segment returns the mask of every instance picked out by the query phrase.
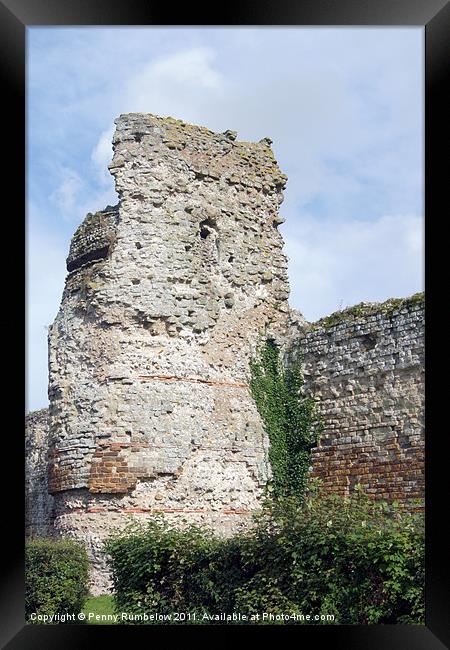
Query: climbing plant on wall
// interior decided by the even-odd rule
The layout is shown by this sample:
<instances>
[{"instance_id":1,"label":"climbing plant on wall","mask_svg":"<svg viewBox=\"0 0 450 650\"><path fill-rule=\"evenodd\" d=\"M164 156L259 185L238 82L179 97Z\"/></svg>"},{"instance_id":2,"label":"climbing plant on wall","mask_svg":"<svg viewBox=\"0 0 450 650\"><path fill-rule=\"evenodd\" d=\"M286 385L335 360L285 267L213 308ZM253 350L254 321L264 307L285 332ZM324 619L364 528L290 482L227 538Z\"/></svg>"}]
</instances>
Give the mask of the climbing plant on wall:
<instances>
[{"instance_id":1,"label":"climbing plant on wall","mask_svg":"<svg viewBox=\"0 0 450 650\"><path fill-rule=\"evenodd\" d=\"M302 395L301 390L303 382L299 361L295 368L285 368L280 357L279 348L273 340L266 340L250 364L251 379L250 384L252 394L264 424L270 442L269 459L272 471L272 478L268 485L274 497L291 496L302 497L305 491L312 447L316 446L321 427L313 399Z\"/></svg>"}]
</instances>

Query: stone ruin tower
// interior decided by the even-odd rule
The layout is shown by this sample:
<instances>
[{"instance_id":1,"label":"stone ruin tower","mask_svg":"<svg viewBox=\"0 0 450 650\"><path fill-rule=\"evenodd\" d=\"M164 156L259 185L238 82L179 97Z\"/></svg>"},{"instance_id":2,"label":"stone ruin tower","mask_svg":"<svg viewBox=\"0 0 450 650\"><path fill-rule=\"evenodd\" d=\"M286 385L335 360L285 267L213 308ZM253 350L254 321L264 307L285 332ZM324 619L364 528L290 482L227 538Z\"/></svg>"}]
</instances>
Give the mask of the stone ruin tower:
<instances>
[{"instance_id":1,"label":"stone ruin tower","mask_svg":"<svg viewBox=\"0 0 450 650\"><path fill-rule=\"evenodd\" d=\"M82 540L90 550L93 569L93 592L103 592L107 582L100 542L111 530L123 526L131 516L141 518L160 511L176 522L190 521L210 525L225 534L245 525L256 506L268 475L266 435L249 390L249 360L262 336L283 340L289 316L287 266L278 225L283 221L278 214L286 179L278 167L267 138L257 143L238 142L232 130L220 134L176 120L147 114L125 114L117 119L110 170L114 177L120 204L87 216L74 235L67 261L68 274L60 308L49 334L49 417L50 455L48 487L54 501L54 529L57 534Z\"/></svg>"}]
</instances>

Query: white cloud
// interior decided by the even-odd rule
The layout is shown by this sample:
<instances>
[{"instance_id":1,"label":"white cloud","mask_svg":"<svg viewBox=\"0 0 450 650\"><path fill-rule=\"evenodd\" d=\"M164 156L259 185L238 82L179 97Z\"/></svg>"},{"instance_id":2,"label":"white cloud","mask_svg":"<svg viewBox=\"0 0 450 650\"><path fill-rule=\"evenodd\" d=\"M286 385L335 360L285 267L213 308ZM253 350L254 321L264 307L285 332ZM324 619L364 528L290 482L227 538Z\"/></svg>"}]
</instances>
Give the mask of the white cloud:
<instances>
[{"instance_id":1,"label":"white cloud","mask_svg":"<svg viewBox=\"0 0 450 650\"><path fill-rule=\"evenodd\" d=\"M238 139L253 140L271 136L276 158L289 179L281 212L287 219L282 229L290 258L291 304L312 320L348 304L409 294L422 288L422 252L421 197L423 190L422 167L421 49L418 29L246 28L208 29L210 28L31 29L29 41L29 125L33 155L31 199L49 208L39 215L40 230L29 244L36 274L29 300L34 300L29 327L36 328L32 383L38 393L46 382L46 355L40 330L60 299L70 235L86 214L117 202L113 179L107 168L112 156L113 119L121 113L138 111L168 115L220 131L230 128L238 132ZM53 263L40 260L42 250Z\"/></svg>"},{"instance_id":2,"label":"white cloud","mask_svg":"<svg viewBox=\"0 0 450 650\"><path fill-rule=\"evenodd\" d=\"M220 94L222 87L222 78L218 70L213 67L213 62L216 55L213 49L208 47L197 47L176 52L149 62L141 66L135 73L122 90L119 103L121 112L146 112L163 115L168 115L189 121L195 118L197 107L211 95Z\"/></svg>"},{"instance_id":3,"label":"white cloud","mask_svg":"<svg viewBox=\"0 0 450 650\"><path fill-rule=\"evenodd\" d=\"M91 160L95 168L98 175L97 178L102 185L111 185L111 175L108 169L108 165L111 161L113 152L112 151L112 140L114 132L114 125L102 132L98 141L91 153Z\"/></svg>"},{"instance_id":4,"label":"white cloud","mask_svg":"<svg viewBox=\"0 0 450 650\"><path fill-rule=\"evenodd\" d=\"M146 78L151 83L158 79L170 80L173 83L194 83L202 87L210 89L218 89L221 85L221 80L220 76L216 71L212 69L211 64L216 55L212 48L200 47L185 51L181 51L160 59L146 66L144 73L140 75L141 83Z\"/></svg>"},{"instance_id":5,"label":"white cloud","mask_svg":"<svg viewBox=\"0 0 450 650\"><path fill-rule=\"evenodd\" d=\"M374 221L334 221L329 219L320 221L308 216L298 220L296 229L285 235L286 244L285 250L289 258L289 273L291 284L291 304L302 312L307 319L313 321L341 308L361 302L377 302L392 297L404 296L423 289L423 264L418 262L423 258L423 218L412 215L384 216Z\"/></svg>"},{"instance_id":6,"label":"white cloud","mask_svg":"<svg viewBox=\"0 0 450 650\"><path fill-rule=\"evenodd\" d=\"M219 100L223 89L222 77L213 67L215 53L212 48L202 47L196 47L189 49L185 49L145 63L138 67L122 87L113 102L115 118L121 113L132 112L147 112L160 115L168 115L188 121L201 122L204 116L200 114L199 107ZM107 168L112 157L113 117L111 116L111 126L101 133L91 153L91 161L94 166L97 177L102 186L113 192L114 182Z\"/></svg>"},{"instance_id":7,"label":"white cloud","mask_svg":"<svg viewBox=\"0 0 450 650\"><path fill-rule=\"evenodd\" d=\"M93 212L104 209L108 205L113 205L117 203L117 196L109 170L104 168L104 162L111 160L111 154L106 159L105 135L100 140L92 155L92 161L101 180L93 187L83 180L76 171L67 168L62 170L63 178L57 188L50 194L49 199L56 208L59 218L75 225L81 222L88 212Z\"/></svg>"},{"instance_id":8,"label":"white cloud","mask_svg":"<svg viewBox=\"0 0 450 650\"><path fill-rule=\"evenodd\" d=\"M38 227L31 220L37 213L32 206L28 211L26 282L27 295L26 320L26 343L27 389L26 393L27 411L41 408L47 404L48 369L47 342L48 327L53 321L56 315L62 295L66 271L65 262L67 243L44 229Z\"/></svg>"},{"instance_id":9,"label":"white cloud","mask_svg":"<svg viewBox=\"0 0 450 650\"><path fill-rule=\"evenodd\" d=\"M58 186L50 195L50 200L59 210L63 218L70 219L75 211L77 211L79 195L83 188L83 181L77 171L69 168L63 168L61 171L62 180Z\"/></svg>"}]
</instances>

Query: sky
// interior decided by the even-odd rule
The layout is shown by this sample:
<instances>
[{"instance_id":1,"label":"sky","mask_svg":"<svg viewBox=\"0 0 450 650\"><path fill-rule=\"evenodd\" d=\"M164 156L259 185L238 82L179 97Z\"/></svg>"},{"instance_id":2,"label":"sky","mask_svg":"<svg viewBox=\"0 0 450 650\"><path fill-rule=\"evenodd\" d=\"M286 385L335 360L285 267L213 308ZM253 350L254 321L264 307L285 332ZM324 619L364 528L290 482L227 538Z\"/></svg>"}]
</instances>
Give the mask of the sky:
<instances>
[{"instance_id":1,"label":"sky","mask_svg":"<svg viewBox=\"0 0 450 650\"><path fill-rule=\"evenodd\" d=\"M289 260L290 304L311 321L362 301L373 302L423 291L423 208L424 28L310 28L306 27L206 28L201 27L63 28L27 28L27 270L27 411L47 406L47 330L59 308L66 272L65 263L72 235L87 213L118 203L113 181L107 167L112 157L111 141L116 117L126 112L145 112L177 118L221 132L230 129L238 132L238 140L256 141L269 136L278 165L289 178L280 212L286 221L280 228Z\"/></svg>"}]
</instances>

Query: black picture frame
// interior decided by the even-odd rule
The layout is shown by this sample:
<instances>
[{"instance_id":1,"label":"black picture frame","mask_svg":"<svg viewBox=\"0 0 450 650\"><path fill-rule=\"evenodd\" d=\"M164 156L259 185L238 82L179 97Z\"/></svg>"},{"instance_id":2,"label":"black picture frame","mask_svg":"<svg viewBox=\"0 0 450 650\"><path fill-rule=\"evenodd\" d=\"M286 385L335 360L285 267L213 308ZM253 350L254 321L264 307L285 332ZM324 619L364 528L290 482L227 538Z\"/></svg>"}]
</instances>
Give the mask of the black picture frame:
<instances>
[{"instance_id":1,"label":"black picture frame","mask_svg":"<svg viewBox=\"0 0 450 650\"><path fill-rule=\"evenodd\" d=\"M153 643L161 633L168 644L174 633L183 634L182 643L190 643L201 634L218 633L229 640L250 636L253 644L258 638L269 643L292 635L296 644L324 643L335 649L436 650L449 646L448 559L444 494L446 471L445 443L449 433L439 425L439 412L444 413L447 399L438 395L440 371L446 371L444 355L434 352L445 338L445 321L441 320L436 306L440 301L432 277L438 275L438 262L446 259L445 240L437 235L432 223L443 223L448 162L440 164L448 154L448 138L444 137L448 120L448 106L444 95L449 76L450 7L447 0L292 0L266 1L218 5L221 13L217 17L201 4L168 5L141 0L2 0L0 4L0 69L2 73L3 107L6 111L2 132L3 195L12 196L12 204L4 217L10 227L2 248L2 261L4 265L3 301L15 318L2 319L4 345L13 347L12 338L17 337L13 363L4 367L8 384L6 411L14 413L13 425L4 426L3 468L12 467L12 476L3 483L3 523L2 556L4 568L0 589L0 643L9 649L83 648L102 643L112 634L115 641L135 639L143 634L147 643ZM24 605L24 457L23 420L24 402L18 389L23 383L24 357L20 357L24 333L18 321L25 301L18 285L25 277L18 262L18 251L24 251L25 231L22 209L25 204L26 133L25 125L25 64L26 28L40 25L53 26L116 25L182 25L186 26L221 25L286 26L291 25L328 26L423 26L425 30L425 136L426 292L427 296L426 331L426 626L304 626L206 627L158 628L95 626L25 626ZM18 394L14 408L9 393Z\"/></svg>"}]
</instances>

